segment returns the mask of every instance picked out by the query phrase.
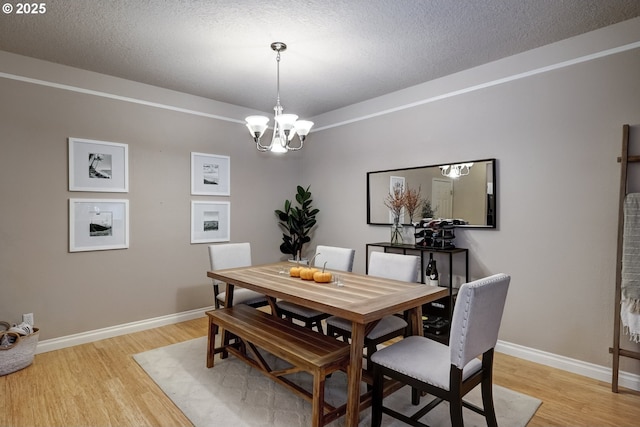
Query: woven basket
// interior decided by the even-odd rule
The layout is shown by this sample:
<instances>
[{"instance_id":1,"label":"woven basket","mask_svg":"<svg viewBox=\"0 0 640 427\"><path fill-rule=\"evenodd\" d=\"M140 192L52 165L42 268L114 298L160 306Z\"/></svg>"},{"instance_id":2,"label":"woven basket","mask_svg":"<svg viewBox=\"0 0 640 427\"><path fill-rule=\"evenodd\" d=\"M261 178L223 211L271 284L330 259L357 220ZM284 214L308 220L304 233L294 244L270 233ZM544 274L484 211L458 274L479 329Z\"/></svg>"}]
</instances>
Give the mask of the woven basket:
<instances>
[{"instance_id":1,"label":"woven basket","mask_svg":"<svg viewBox=\"0 0 640 427\"><path fill-rule=\"evenodd\" d=\"M4 322L0 322L0 343L4 334L16 339L12 344L6 347L0 346L0 376L6 375L24 368L32 364L34 359L34 356L38 341L39 332L39 328L33 328L34 332L26 336L22 336L14 332L10 332L3 330Z\"/></svg>"}]
</instances>

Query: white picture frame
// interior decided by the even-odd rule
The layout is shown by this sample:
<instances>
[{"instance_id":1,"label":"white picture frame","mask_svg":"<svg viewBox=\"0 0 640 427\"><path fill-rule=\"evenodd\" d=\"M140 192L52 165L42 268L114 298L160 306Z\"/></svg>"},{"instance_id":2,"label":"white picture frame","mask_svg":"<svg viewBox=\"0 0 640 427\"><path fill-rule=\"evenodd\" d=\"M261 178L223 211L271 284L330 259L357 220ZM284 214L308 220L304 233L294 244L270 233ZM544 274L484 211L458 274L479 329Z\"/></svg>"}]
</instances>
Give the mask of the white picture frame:
<instances>
[{"instance_id":1,"label":"white picture frame","mask_svg":"<svg viewBox=\"0 0 640 427\"><path fill-rule=\"evenodd\" d=\"M129 248L129 199L82 199L70 198L69 203L69 251L73 252L124 249Z\"/></svg>"},{"instance_id":2,"label":"white picture frame","mask_svg":"<svg viewBox=\"0 0 640 427\"><path fill-rule=\"evenodd\" d=\"M198 195L225 196L230 196L230 156L191 152L191 195Z\"/></svg>"},{"instance_id":3,"label":"white picture frame","mask_svg":"<svg viewBox=\"0 0 640 427\"><path fill-rule=\"evenodd\" d=\"M128 144L93 140L69 137L68 142L69 172L69 191L106 192L128 192L129 179L128 172Z\"/></svg>"},{"instance_id":4,"label":"white picture frame","mask_svg":"<svg viewBox=\"0 0 640 427\"><path fill-rule=\"evenodd\" d=\"M191 201L191 243L199 243L226 242L230 241L230 202L224 201Z\"/></svg>"}]
</instances>

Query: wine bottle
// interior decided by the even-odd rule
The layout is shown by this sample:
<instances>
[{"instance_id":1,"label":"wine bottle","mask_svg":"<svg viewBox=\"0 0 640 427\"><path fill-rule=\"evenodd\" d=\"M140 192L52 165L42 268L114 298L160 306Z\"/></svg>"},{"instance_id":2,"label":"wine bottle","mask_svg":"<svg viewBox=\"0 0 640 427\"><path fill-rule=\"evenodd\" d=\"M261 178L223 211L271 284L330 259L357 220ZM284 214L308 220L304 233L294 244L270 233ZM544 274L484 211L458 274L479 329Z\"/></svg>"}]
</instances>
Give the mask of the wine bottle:
<instances>
[{"instance_id":1,"label":"wine bottle","mask_svg":"<svg viewBox=\"0 0 640 427\"><path fill-rule=\"evenodd\" d=\"M439 277L435 260L433 260L432 264L432 268L430 272L429 279L429 284L433 286L439 286Z\"/></svg>"},{"instance_id":2,"label":"wine bottle","mask_svg":"<svg viewBox=\"0 0 640 427\"><path fill-rule=\"evenodd\" d=\"M430 253L430 255L425 272L425 279L426 283L429 283L431 273L433 269L433 261L434 263L433 257L433 253Z\"/></svg>"}]
</instances>

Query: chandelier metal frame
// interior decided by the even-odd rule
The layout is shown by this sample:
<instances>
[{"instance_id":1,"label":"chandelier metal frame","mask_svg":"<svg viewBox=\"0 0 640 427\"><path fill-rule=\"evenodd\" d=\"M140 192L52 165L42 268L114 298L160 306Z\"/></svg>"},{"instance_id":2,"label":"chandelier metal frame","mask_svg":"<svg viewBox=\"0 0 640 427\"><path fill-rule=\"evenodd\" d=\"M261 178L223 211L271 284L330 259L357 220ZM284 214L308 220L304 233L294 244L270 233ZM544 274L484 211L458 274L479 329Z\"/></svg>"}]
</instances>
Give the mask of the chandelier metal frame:
<instances>
[{"instance_id":1,"label":"chandelier metal frame","mask_svg":"<svg viewBox=\"0 0 640 427\"><path fill-rule=\"evenodd\" d=\"M258 151L264 152L268 151L277 152L297 151L303 148L305 139L314 123L306 120L298 120L298 116L294 114L284 114L284 110L280 102L280 65L281 53L287 49L287 45L282 42L273 42L270 48L276 52L277 72L277 93L276 104L274 108L274 124L272 138L268 146L261 143L261 138L268 126L269 118L264 116L250 116L246 118L246 125L250 132L256 144ZM296 146L291 144L296 134L299 136L299 142Z\"/></svg>"}]
</instances>

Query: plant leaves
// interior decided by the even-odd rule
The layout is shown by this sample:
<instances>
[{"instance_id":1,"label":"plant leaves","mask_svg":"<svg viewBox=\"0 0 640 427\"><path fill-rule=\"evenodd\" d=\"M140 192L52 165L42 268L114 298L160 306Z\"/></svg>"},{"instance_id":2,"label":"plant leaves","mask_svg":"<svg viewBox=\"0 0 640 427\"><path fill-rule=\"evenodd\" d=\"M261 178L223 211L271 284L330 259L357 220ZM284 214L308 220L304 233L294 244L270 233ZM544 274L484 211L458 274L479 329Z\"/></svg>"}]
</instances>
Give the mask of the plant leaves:
<instances>
[{"instance_id":1,"label":"plant leaves","mask_svg":"<svg viewBox=\"0 0 640 427\"><path fill-rule=\"evenodd\" d=\"M312 196L309 185L306 189L299 185L296 188L295 201L299 205L295 207L290 200L285 200L284 207L284 211L280 210L274 210L279 220L279 225L283 231L283 242L280 246L280 251L285 254L290 254L294 256L300 252L304 244L310 242L311 238L309 234L311 230L316 224L315 216L319 213L319 209L315 208L312 209Z\"/></svg>"}]
</instances>

